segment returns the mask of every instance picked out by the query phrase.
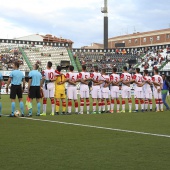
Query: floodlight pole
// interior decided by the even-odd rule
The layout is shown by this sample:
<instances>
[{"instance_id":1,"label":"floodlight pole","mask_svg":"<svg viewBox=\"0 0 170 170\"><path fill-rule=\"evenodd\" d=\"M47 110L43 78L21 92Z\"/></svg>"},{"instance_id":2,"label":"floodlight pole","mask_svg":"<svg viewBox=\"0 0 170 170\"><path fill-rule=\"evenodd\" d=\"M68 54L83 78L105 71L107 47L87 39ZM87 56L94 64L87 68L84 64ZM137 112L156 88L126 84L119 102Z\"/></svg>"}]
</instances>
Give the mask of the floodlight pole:
<instances>
[{"instance_id":1,"label":"floodlight pole","mask_svg":"<svg viewBox=\"0 0 170 170\"><path fill-rule=\"evenodd\" d=\"M101 12L104 13L104 49L108 49L108 1L106 0L104 0L104 7L102 7Z\"/></svg>"}]
</instances>

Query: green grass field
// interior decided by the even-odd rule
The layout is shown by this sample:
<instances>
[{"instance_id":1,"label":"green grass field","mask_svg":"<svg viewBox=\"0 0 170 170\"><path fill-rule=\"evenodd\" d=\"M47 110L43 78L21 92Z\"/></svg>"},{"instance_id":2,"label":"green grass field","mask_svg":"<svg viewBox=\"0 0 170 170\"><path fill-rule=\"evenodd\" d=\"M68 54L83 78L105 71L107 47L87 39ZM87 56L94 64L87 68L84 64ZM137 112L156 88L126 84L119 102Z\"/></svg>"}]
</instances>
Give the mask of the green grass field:
<instances>
[{"instance_id":1,"label":"green grass field","mask_svg":"<svg viewBox=\"0 0 170 170\"><path fill-rule=\"evenodd\" d=\"M31 170L29 169L38 170L38 169L45 170L113 170L170 170L170 111L165 112L157 113L156 112L107 114L97 115L81 115L59 116L33 117L32 119L20 118L15 118L1 117L0 120L0 137L0 156L1 158L0 169L5 170ZM3 114L10 114L10 103L9 96L2 96ZM123 132L119 130L128 130L135 131L134 133L125 131ZM48 114L50 114L50 105L48 105ZM145 132L150 134L142 134L137 132ZM153 136L152 134L157 134L157 136ZM18 104L17 105L17 109L19 109ZM34 116L36 113L34 109Z\"/></svg>"}]
</instances>

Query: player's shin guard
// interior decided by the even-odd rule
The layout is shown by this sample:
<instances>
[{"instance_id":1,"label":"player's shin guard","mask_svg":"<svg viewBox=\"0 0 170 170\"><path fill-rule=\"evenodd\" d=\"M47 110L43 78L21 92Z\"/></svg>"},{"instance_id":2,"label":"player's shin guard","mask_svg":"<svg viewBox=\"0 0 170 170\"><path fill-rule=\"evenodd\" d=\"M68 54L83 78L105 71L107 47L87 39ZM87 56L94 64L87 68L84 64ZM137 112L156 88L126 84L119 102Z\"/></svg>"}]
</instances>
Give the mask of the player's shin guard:
<instances>
[{"instance_id":1,"label":"player's shin guard","mask_svg":"<svg viewBox=\"0 0 170 170\"><path fill-rule=\"evenodd\" d=\"M152 105L153 107L152 101L153 100L149 100L150 110L152 110Z\"/></svg>"},{"instance_id":2,"label":"player's shin guard","mask_svg":"<svg viewBox=\"0 0 170 170\"><path fill-rule=\"evenodd\" d=\"M0 116L2 113L2 103L0 101Z\"/></svg>"},{"instance_id":3,"label":"player's shin guard","mask_svg":"<svg viewBox=\"0 0 170 170\"><path fill-rule=\"evenodd\" d=\"M105 100L103 99L102 98L101 103L98 104L101 104L101 110L104 111L105 111Z\"/></svg>"},{"instance_id":4,"label":"player's shin guard","mask_svg":"<svg viewBox=\"0 0 170 170\"><path fill-rule=\"evenodd\" d=\"M138 99L135 99L135 110L139 111L138 110L138 107L139 103Z\"/></svg>"},{"instance_id":5,"label":"player's shin guard","mask_svg":"<svg viewBox=\"0 0 170 170\"><path fill-rule=\"evenodd\" d=\"M41 103L39 101L37 104L37 115L41 114L40 113L41 107Z\"/></svg>"},{"instance_id":6,"label":"player's shin guard","mask_svg":"<svg viewBox=\"0 0 170 170\"><path fill-rule=\"evenodd\" d=\"M129 107L129 111L133 110L132 109L132 100L130 98L128 101Z\"/></svg>"},{"instance_id":7,"label":"player's shin guard","mask_svg":"<svg viewBox=\"0 0 170 170\"><path fill-rule=\"evenodd\" d=\"M159 99L155 99L156 105L156 109L158 112L160 108L159 107Z\"/></svg>"},{"instance_id":8,"label":"player's shin guard","mask_svg":"<svg viewBox=\"0 0 170 170\"><path fill-rule=\"evenodd\" d=\"M55 101L53 97L51 100L52 113L54 113L55 105Z\"/></svg>"},{"instance_id":9,"label":"player's shin guard","mask_svg":"<svg viewBox=\"0 0 170 170\"><path fill-rule=\"evenodd\" d=\"M145 110L149 109L148 108L149 100L145 99Z\"/></svg>"},{"instance_id":10,"label":"player's shin guard","mask_svg":"<svg viewBox=\"0 0 170 170\"><path fill-rule=\"evenodd\" d=\"M117 111L121 110L120 109L120 100L118 99L116 99L117 105Z\"/></svg>"},{"instance_id":11,"label":"player's shin guard","mask_svg":"<svg viewBox=\"0 0 170 170\"><path fill-rule=\"evenodd\" d=\"M20 105L21 114L24 115L24 104L21 100Z\"/></svg>"},{"instance_id":12,"label":"player's shin guard","mask_svg":"<svg viewBox=\"0 0 170 170\"><path fill-rule=\"evenodd\" d=\"M96 112L96 103L93 103L93 112Z\"/></svg>"},{"instance_id":13,"label":"player's shin guard","mask_svg":"<svg viewBox=\"0 0 170 170\"><path fill-rule=\"evenodd\" d=\"M57 100L56 101L56 107L55 107L57 114L59 111L60 102Z\"/></svg>"},{"instance_id":14,"label":"player's shin guard","mask_svg":"<svg viewBox=\"0 0 170 170\"><path fill-rule=\"evenodd\" d=\"M83 112L84 106L84 99L81 99L80 102L81 102L80 105L80 112L84 113Z\"/></svg>"},{"instance_id":15,"label":"player's shin guard","mask_svg":"<svg viewBox=\"0 0 170 170\"><path fill-rule=\"evenodd\" d=\"M62 111L65 112L66 110L66 102L64 100L62 103Z\"/></svg>"},{"instance_id":16,"label":"player's shin guard","mask_svg":"<svg viewBox=\"0 0 170 170\"><path fill-rule=\"evenodd\" d=\"M113 112L114 108L114 99L111 99L111 109Z\"/></svg>"},{"instance_id":17,"label":"player's shin guard","mask_svg":"<svg viewBox=\"0 0 170 170\"><path fill-rule=\"evenodd\" d=\"M78 101L75 101L75 112L78 113Z\"/></svg>"},{"instance_id":18,"label":"player's shin guard","mask_svg":"<svg viewBox=\"0 0 170 170\"><path fill-rule=\"evenodd\" d=\"M163 110L163 103L162 99L159 99L159 102L160 106L162 112Z\"/></svg>"},{"instance_id":19,"label":"player's shin guard","mask_svg":"<svg viewBox=\"0 0 170 170\"><path fill-rule=\"evenodd\" d=\"M142 110L144 110L144 100L142 99L140 99L141 107Z\"/></svg>"},{"instance_id":20,"label":"player's shin guard","mask_svg":"<svg viewBox=\"0 0 170 170\"><path fill-rule=\"evenodd\" d=\"M102 103L100 101L98 104L98 111L101 112Z\"/></svg>"},{"instance_id":21,"label":"player's shin guard","mask_svg":"<svg viewBox=\"0 0 170 170\"><path fill-rule=\"evenodd\" d=\"M87 112L89 112L90 102L89 98L88 100L87 98L86 100Z\"/></svg>"},{"instance_id":22,"label":"player's shin guard","mask_svg":"<svg viewBox=\"0 0 170 170\"><path fill-rule=\"evenodd\" d=\"M43 99L43 113L46 113L46 111L47 99Z\"/></svg>"},{"instance_id":23,"label":"player's shin guard","mask_svg":"<svg viewBox=\"0 0 170 170\"><path fill-rule=\"evenodd\" d=\"M125 111L125 100L123 98L122 103L122 111Z\"/></svg>"},{"instance_id":24,"label":"player's shin guard","mask_svg":"<svg viewBox=\"0 0 170 170\"><path fill-rule=\"evenodd\" d=\"M110 103L111 105L110 100L108 100L107 103L107 108L109 112L110 110Z\"/></svg>"},{"instance_id":25,"label":"player's shin guard","mask_svg":"<svg viewBox=\"0 0 170 170\"><path fill-rule=\"evenodd\" d=\"M68 101L68 113L71 113L72 103L72 101Z\"/></svg>"},{"instance_id":26,"label":"player's shin guard","mask_svg":"<svg viewBox=\"0 0 170 170\"><path fill-rule=\"evenodd\" d=\"M16 106L15 102L12 102L11 105L12 115L14 115L15 110L15 106Z\"/></svg>"}]
</instances>

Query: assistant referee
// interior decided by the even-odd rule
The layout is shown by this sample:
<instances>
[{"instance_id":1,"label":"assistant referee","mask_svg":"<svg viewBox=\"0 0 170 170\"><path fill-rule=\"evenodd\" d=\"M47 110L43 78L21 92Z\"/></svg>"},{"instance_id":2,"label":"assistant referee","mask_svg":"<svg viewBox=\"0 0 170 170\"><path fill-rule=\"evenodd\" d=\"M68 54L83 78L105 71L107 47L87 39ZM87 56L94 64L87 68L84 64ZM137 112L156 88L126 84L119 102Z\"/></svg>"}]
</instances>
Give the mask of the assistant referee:
<instances>
[{"instance_id":1,"label":"assistant referee","mask_svg":"<svg viewBox=\"0 0 170 170\"><path fill-rule=\"evenodd\" d=\"M22 94L25 88L25 78L23 72L22 73L19 69L19 64L18 62L14 62L13 67L14 70L10 73L9 78L7 83L6 92L8 95L8 89L11 82L10 100L11 98L11 111L12 111L10 115L8 116L11 117L15 117L14 112L15 112L16 102L15 104L16 100L16 96L18 97L20 105L20 110L23 118L24 116L24 105L22 99ZM22 84L23 82L23 86L22 88Z\"/></svg>"},{"instance_id":2,"label":"assistant referee","mask_svg":"<svg viewBox=\"0 0 170 170\"><path fill-rule=\"evenodd\" d=\"M30 71L28 77L29 77L28 88L29 96L31 104L32 106L32 101L35 97L36 98L37 104L37 116L40 116L40 111L41 107L40 98L42 97L40 93L40 89L42 85L42 76L40 72L38 71L39 67L39 65L37 64L34 65L34 70ZM29 109L29 115L28 113L27 117L32 117L32 109L33 108Z\"/></svg>"}]
</instances>

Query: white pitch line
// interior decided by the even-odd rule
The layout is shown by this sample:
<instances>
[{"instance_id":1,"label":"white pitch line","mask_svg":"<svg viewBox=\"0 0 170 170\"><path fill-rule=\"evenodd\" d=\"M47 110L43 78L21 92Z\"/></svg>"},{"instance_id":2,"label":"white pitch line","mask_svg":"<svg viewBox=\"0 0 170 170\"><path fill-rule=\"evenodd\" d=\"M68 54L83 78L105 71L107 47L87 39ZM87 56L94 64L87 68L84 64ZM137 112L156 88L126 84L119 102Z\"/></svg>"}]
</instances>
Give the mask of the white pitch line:
<instances>
[{"instance_id":1,"label":"white pitch line","mask_svg":"<svg viewBox=\"0 0 170 170\"><path fill-rule=\"evenodd\" d=\"M161 137L170 138L170 135L157 134L151 133L143 132L128 130L119 129L111 128L97 126L89 125L82 124L72 123L65 122L55 121L49 120L37 119L31 118L21 117L21 119L24 119L36 121L47 122L60 124L69 125L78 126L91 128L100 129L114 131L129 133L138 134L153 136Z\"/></svg>"}]
</instances>

